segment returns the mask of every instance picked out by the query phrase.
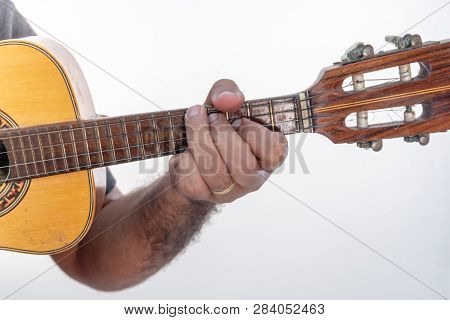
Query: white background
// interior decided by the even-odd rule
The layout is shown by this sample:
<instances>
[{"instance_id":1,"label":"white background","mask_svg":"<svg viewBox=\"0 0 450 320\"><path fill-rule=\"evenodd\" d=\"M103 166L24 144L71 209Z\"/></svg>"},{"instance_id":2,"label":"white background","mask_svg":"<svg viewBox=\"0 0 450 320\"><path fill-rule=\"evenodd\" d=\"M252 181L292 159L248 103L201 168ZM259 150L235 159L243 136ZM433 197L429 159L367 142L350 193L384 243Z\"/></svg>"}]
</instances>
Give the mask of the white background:
<instances>
[{"instance_id":1,"label":"white background","mask_svg":"<svg viewBox=\"0 0 450 320\"><path fill-rule=\"evenodd\" d=\"M165 109L185 107L202 102L215 79L232 78L238 83L248 98L260 98L292 93L306 89L315 79L320 69L338 60L347 47L357 41L371 43L376 48L384 44L384 35L400 33L446 2L442 1L271 1L99 1L15 0L16 6L29 19L42 28L34 28L41 35L52 34ZM0 252L0 296L5 296L25 285L10 298L161 299L404 299L436 299L440 296L268 182L261 190L225 207L220 214L215 215L190 247L166 268L137 287L114 293L98 292L73 281L57 268L44 272L54 264L49 257ZM450 296L449 234L450 222L449 182L450 172L449 133L432 135L430 146L409 145L399 140L386 142L384 151L377 153L357 149L354 145L335 145L320 135L309 135L301 148L310 173L306 175L293 155L286 164L271 180L303 201L393 262L445 296ZM115 115L158 110L155 106L126 88L80 56L75 55L86 75L98 113ZM411 30L428 41L449 38L450 5ZM119 165L112 169L122 190L128 192L153 177L139 173L138 164ZM147 161L144 169L164 172L166 162ZM297 137L291 141L291 152L300 141Z\"/></svg>"}]
</instances>

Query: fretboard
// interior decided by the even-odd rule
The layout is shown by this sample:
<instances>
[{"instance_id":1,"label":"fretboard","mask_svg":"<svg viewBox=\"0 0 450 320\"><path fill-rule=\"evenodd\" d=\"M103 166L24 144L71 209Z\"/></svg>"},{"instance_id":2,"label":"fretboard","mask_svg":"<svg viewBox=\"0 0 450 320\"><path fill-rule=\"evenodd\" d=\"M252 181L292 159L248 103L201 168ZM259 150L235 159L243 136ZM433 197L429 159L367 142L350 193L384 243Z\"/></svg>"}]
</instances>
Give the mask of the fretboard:
<instances>
[{"instance_id":1,"label":"fretboard","mask_svg":"<svg viewBox=\"0 0 450 320\"><path fill-rule=\"evenodd\" d=\"M9 169L8 181L34 178L77 171L176 154L183 152L187 147L184 119L186 109L175 110L107 118L60 123L42 126L8 129L0 131L0 139L3 145L0 151L0 160L3 153L8 155ZM252 100L248 101L236 112L226 114L227 119L231 122L243 117L256 121L260 123L271 130L279 131L284 134L290 134L302 132L313 132L312 109L307 91L297 94L268 99ZM209 113L217 111L212 108L208 108Z\"/></svg>"}]
</instances>

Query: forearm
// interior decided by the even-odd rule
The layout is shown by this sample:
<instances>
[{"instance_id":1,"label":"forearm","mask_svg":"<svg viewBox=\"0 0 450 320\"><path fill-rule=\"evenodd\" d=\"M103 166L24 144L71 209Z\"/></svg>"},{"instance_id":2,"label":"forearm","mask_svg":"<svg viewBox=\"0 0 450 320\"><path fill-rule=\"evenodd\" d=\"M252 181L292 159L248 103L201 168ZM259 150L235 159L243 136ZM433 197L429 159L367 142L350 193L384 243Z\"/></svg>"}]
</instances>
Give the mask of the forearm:
<instances>
[{"instance_id":1,"label":"forearm","mask_svg":"<svg viewBox=\"0 0 450 320\"><path fill-rule=\"evenodd\" d=\"M76 257L60 263L61 267L73 277L95 288L106 290L115 290L131 286L140 282L156 272L174 258L189 242L195 233L199 230L207 215L214 207L212 203L189 200L180 194L171 182L169 176L166 175L149 187L141 189L113 201L104 207L98 215L88 235L78 246L76 253Z\"/></svg>"}]
</instances>

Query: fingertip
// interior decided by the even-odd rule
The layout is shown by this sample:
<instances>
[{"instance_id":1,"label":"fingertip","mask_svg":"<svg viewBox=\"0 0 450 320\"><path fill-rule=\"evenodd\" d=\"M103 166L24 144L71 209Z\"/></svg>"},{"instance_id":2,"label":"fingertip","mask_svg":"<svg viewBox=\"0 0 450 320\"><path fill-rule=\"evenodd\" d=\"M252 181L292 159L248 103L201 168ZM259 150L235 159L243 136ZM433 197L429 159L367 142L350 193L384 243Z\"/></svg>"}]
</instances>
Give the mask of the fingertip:
<instances>
[{"instance_id":1,"label":"fingertip","mask_svg":"<svg viewBox=\"0 0 450 320\"><path fill-rule=\"evenodd\" d=\"M207 112L205 106L201 105L195 105L188 108L185 114L185 117L186 121L197 121L201 119L207 115Z\"/></svg>"}]
</instances>

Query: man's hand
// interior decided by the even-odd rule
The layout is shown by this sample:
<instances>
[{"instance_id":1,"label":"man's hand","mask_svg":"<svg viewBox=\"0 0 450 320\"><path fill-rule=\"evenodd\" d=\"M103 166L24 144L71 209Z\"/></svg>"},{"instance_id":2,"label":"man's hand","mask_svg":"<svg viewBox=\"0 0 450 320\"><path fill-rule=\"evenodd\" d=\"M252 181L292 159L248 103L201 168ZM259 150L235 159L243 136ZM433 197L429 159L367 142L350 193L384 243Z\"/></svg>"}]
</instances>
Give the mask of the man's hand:
<instances>
[{"instance_id":1,"label":"man's hand","mask_svg":"<svg viewBox=\"0 0 450 320\"><path fill-rule=\"evenodd\" d=\"M244 118L236 120L230 125L224 113L213 113L208 116L206 108L200 104L188 109L185 118L188 146L188 150L181 154L173 157L170 161L170 176L177 191L189 200L201 200L216 203L223 203L230 202L260 188L273 170L280 166L286 157L288 149L287 141L284 135L269 130L257 123ZM231 112L241 107L244 102L244 95L232 80L219 80L214 84L207 97L205 104L214 107L221 112Z\"/></svg>"},{"instance_id":2,"label":"man's hand","mask_svg":"<svg viewBox=\"0 0 450 320\"><path fill-rule=\"evenodd\" d=\"M186 115L188 150L182 154L172 157L170 164L170 175L165 175L148 187L142 188L111 201L102 208L86 237L76 246L70 250L53 256L60 267L72 277L92 287L103 290L117 290L137 284L156 272L174 258L189 242L201 227L216 203L230 202L260 187L268 177L270 173L282 163L287 153L287 143L283 135L270 131L259 124L246 119L236 120L231 127L223 113L215 113L208 116L204 106L194 106L189 109ZM204 103L224 112L234 111L244 103L244 97L234 82L227 80L221 80L214 85Z\"/></svg>"}]
</instances>

